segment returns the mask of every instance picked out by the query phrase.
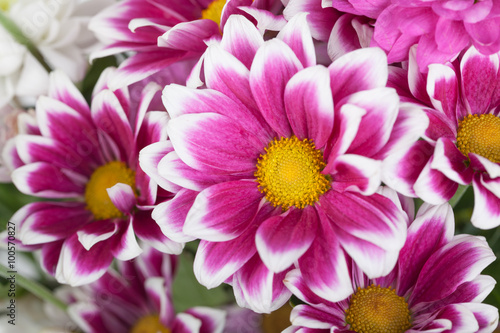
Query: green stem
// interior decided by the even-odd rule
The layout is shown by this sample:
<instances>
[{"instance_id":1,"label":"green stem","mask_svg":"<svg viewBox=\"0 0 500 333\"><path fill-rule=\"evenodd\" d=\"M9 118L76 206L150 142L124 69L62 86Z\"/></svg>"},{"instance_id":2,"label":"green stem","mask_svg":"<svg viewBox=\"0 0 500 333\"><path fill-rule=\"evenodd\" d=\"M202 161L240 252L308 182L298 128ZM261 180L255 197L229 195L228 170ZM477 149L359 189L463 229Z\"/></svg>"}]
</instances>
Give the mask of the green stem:
<instances>
[{"instance_id":1,"label":"green stem","mask_svg":"<svg viewBox=\"0 0 500 333\"><path fill-rule=\"evenodd\" d=\"M0 276L10 280L14 275L15 284L27 290L36 296L45 301L49 302L53 304L62 310L66 312L67 305L59 299L54 296L51 291L44 286L35 281L29 279L17 273L10 273L13 271L9 271L7 267L0 265Z\"/></svg>"},{"instance_id":2,"label":"green stem","mask_svg":"<svg viewBox=\"0 0 500 333\"><path fill-rule=\"evenodd\" d=\"M469 186L470 185L459 185L459 186L454 196L449 200L449 204L450 204L452 208L456 208L455 207L461 199L467 190Z\"/></svg>"},{"instance_id":3,"label":"green stem","mask_svg":"<svg viewBox=\"0 0 500 333\"><path fill-rule=\"evenodd\" d=\"M13 37L17 42L27 47L28 50L47 71L47 72L51 72L52 68L48 65L43 56L37 48L31 41L30 39L26 37L16 24L0 10L0 23Z\"/></svg>"}]
</instances>

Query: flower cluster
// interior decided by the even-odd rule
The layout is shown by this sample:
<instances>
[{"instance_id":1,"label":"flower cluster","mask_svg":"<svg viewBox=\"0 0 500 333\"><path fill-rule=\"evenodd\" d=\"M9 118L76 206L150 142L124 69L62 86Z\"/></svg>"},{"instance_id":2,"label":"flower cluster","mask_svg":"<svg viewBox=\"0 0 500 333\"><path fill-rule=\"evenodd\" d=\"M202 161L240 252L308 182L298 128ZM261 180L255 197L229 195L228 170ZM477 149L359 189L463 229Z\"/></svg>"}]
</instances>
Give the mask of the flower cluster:
<instances>
[{"instance_id":1,"label":"flower cluster","mask_svg":"<svg viewBox=\"0 0 500 333\"><path fill-rule=\"evenodd\" d=\"M374 0L127 0L95 4L93 0L36 1L36 5L21 1L0 3L0 43L9 46L0 49L0 109L7 122L1 134L0 181L11 182L27 202L9 218L10 229L0 235L6 247L35 253L35 263L61 286L49 300L62 308L72 327L87 332L246 332L248 324L237 323L233 303L246 310L237 318L258 318L248 331L255 332L493 332L500 321L497 307L483 302L494 287L496 278L480 273L495 260L497 234L486 231L500 226L500 1L496 0ZM221 303L200 302L179 308L188 289L178 290L187 273L176 273L180 261L194 275L192 282L221 296ZM284 326L269 329L264 314L280 310L288 302L294 306ZM464 194L470 203L460 216L457 204ZM25 79L35 66L43 72L32 81ZM58 18L40 24L42 16ZM42 26L29 31L29 23ZM458 216L471 222L458 224Z\"/></svg>"}]
</instances>

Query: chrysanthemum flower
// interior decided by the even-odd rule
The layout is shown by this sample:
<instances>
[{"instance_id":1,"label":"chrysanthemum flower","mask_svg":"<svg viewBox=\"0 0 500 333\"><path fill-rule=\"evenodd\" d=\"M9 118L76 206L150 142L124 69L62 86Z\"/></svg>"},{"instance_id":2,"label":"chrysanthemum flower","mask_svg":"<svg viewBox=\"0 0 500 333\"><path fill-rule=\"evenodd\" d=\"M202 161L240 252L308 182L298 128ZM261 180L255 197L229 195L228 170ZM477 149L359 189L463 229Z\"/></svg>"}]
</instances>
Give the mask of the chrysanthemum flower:
<instances>
[{"instance_id":1,"label":"chrysanthemum flower","mask_svg":"<svg viewBox=\"0 0 500 333\"><path fill-rule=\"evenodd\" d=\"M481 54L489 55L500 51L500 35L497 30L500 23L500 4L498 0L465 1L443 0L415 0L409 1L401 0L354 1L348 0L322 0L323 6L332 6L340 11L365 16L376 19L373 40L373 44L382 48L387 52L389 63L407 60L410 47L415 44L419 45L417 53L417 62L420 70L426 72L428 64L435 63L443 63L454 60L461 51L472 45L476 47Z\"/></svg>"},{"instance_id":2,"label":"chrysanthemum flower","mask_svg":"<svg viewBox=\"0 0 500 333\"><path fill-rule=\"evenodd\" d=\"M482 55L472 46L463 56L459 64L431 65L427 76L419 74L412 57L408 74L408 83L403 82L407 77L394 75L390 81L401 88L400 94L406 101L412 101L426 105L425 111L430 121L423 140L418 141L406 150L387 159L387 173L384 177L384 182L404 194L410 196L417 196L432 204L439 204L449 200L455 193L459 185L473 185L475 201L471 221L478 228L492 228L500 225L500 87L499 54L488 56Z\"/></svg>"},{"instance_id":3,"label":"chrysanthemum flower","mask_svg":"<svg viewBox=\"0 0 500 333\"><path fill-rule=\"evenodd\" d=\"M141 250L136 240L136 236L162 251L179 253L183 246L166 238L157 223L150 216L152 208L161 195L172 195L167 193L158 192L156 183L149 178L138 165L138 151L147 144L166 139L165 127L168 117L165 111L148 111L149 103L159 91L160 87L150 85L144 89L138 103L133 108L126 89L113 92L107 89L106 80L111 71L107 69L96 86L91 108L87 104L82 95L63 73L55 72L50 76L49 97L39 97L36 108L36 117L39 134L20 135L15 138L15 150L8 154L18 167L12 173L13 182L21 192L39 197L65 200L36 202L24 206L11 219L18 224L20 240L26 245L35 245L42 248L42 266L62 283L78 285L90 282L104 273L113 259L128 260L140 254Z\"/></svg>"},{"instance_id":4,"label":"chrysanthemum flower","mask_svg":"<svg viewBox=\"0 0 500 333\"><path fill-rule=\"evenodd\" d=\"M108 44L105 49L93 53L93 58L130 51L134 53L120 65L115 78L110 83L112 88L121 87L140 80L148 76L163 70L178 72L183 72L185 79L195 63L207 47L206 42L211 39L219 40L221 36L221 30L230 14L245 14L239 7L251 7L255 9L272 9L276 10L282 7L279 0L228 0L197 0L193 1L175 0L154 0L150 1L136 0L125 0L115 4L94 17L89 26L101 40Z\"/></svg>"},{"instance_id":5,"label":"chrysanthemum flower","mask_svg":"<svg viewBox=\"0 0 500 333\"><path fill-rule=\"evenodd\" d=\"M132 261L120 262L118 270L111 269L98 280L88 285L76 288L61 290L60 295L70 301L68 312L70 316L84 332L93 333L113 333L120 332L143 333L151 332L158 333L219 333L223 331L226 313L222 310L203 307L191 308L181 313L175 313L172 297L172 285L176 264L176 257L159 252L149 247L145 247L144 254Z\"/></svg>"},{"instance_id":6,"label":"chrysanthemum flower","mask_svg":"<svg viewBox=\"0 0 500 333\"><path fill-rule=\"evenodd\" d=\"M347 267L342 263L347 252L372 277L385 274L391 270L405 239L406 226L404 216L393 203L384 197L374 193L379 185L380 161L387 151L414 138L416 125L412 128L408 123L419 117L412 113L399 112L399 100L395 90L386 87L387 67L385 54L380 49L363 49L349 54L327 67L316 65L314 47L304 13L294 17L275 39L264 42L255 27L243 17L235 15L228 19L220 45L210 45L204 56L204 73L207 89L198 90L176 85L166 86L163 95L164 103L172 118L167 127L174 151L165 155L158 164L158 173L170 181L193 191L200 191L187 215L183 229L184 233L202 239L195 258L195 274L202 284L212 288L225 281L232 283L239 303L269 311L263 304L275 307L282 299L280 276L296 261L300 267L309 266L307 279L313 290L343 298L351 292L350 284L346 285ZM153 211L153 217L163 225L176 225L182 223L171 211L173 204L161 205ZM140 161L145 168L149 161L141 153Z\"/></svg>"},{"instance_id":7,"label":"chrysanthemum flower","mask_svg":"<svg viewBox=\"0 0 500 333\"><path fill-rule=\"evenodd\" d=\"M416 217L409 227L407 240L400 254L397 265L391 273L376 279L371 279L364 275L356 265L352 264L350 271L353 293L341 301L319 295L310 288L305 278L306 271L297 269L287 275L285 283L305 304L298 305L292 310L291 319L293 325L283 332L340 332L391 332L395 333L414 332L492 332L498 324L498 310L493 306L481 303L492 290L496 282L492 277L479 274L485 267L495 260L495 256L483 237L464 235L454 236L454 220L452 208L447 204L436 206L425 204L419 210Z\"/></svg>"}]
</instances>

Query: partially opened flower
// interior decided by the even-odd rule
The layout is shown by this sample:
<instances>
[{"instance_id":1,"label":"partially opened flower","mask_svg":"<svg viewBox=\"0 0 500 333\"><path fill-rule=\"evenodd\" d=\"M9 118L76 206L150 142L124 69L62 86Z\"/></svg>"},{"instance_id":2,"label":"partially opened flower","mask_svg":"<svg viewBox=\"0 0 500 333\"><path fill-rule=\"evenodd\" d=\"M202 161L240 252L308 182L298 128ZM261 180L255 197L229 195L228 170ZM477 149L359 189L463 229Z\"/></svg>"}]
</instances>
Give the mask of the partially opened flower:
<instances>
[{"instance_id":1,"label":"partially opened flower","mask_svg":"<svg viewBox=\"0 0 500 333\"><path fill-rule=\"evenodd\" d=\"M120 65L116 77L110 83L112 88L121 87L162 71L178 73L183 73L184 82L195 63L206 49L208 41L213 39L218 40L221 36L221 30L228 16L235 13L244 13L239 7L251 7L255 9L281 9L281 3L277 0L197 0L193 1L175 0L154 0L150 1L136 0L126 0L117 3L94 17L89 26L101 40L108 44L104 49L93 53L93 58L124 52L133 51L129 58Z\"/></svg>"},{"instance_id":2,"label":"partially opened flower","mask_svg":"<svg viewBox=\"0 0 500 333\"><path fill-rule=\"evenodd\" d=\"M18 167L12 173L13 182L21 192L39 197L65 200L34 202L23 207L11 219L18 224L20 240L26 245L33 245L42 248L42 266L62 283L78 285L90 282L104 273L113 259L128 260L140 254L141 250L136 240L136 236L162 251L180 253L183 245L167 239L150 215L153 206L156 202L173 195L157 189L157 184L147 176L138 165L138 152L145 145L166 139L165 127L168 117L165 111L148 111L149 103L159 91L159 86L150 85L145 88L139 101L133 109L126 88L113 92L106 88L106 80L111 71L107 69L96 86L91 108L87 104L82 95L62 72L52 72L48 96L39 98L36 108L37 134L34 130L28 135L18 135L15 139L15 149L8 154Z\"/></svg>"},{"instance_id":3,"label":"partially opened flower","mask_svg":"<svg viewBox=\"0 0 500 333\"><path fill-rule=\"evenodd\" d=\"M460 64L435 64L430 66L428 75L419 74L412 56L408 75L408 83L404 82L406 76L393 75L391 82L400 87L400 94L405 100L426 105L425 111L430 121L423 140L418 141L404 150L386 160L387 172L383 181L403 194L410 196L417 196L432 204L439 204L449 200L456 192L459 185L472 185L474 190L474 208L471 221L478 228L492 228L500 225L500 87L499 54L488 56L482 55L472 46L461 58Z\"/></svg>"},{"instance_id":4,"label":"partially opened flower","mask_svg":"<svg viewBox=\"0 0 500 333\"><path fill-rule=\"evenodd\" d=\"M201 307L191 308L181 313L175 313L172 297L172 284L174 276L177 258L157 251L149 247L145 247L144 253L132 261L120 262L117 270L111 269L97 281L82 287L61 290L61 295L70 302L68 312L70 316L85 333L112 333L121 332L144 333L222 333L225 322L225 311L211 308Z\"/></svg>"},{"instance_id":5,"label":"partially opened flower","mask_svg":"<svg viewBox=\"0 0 500 333\"><path fill-rule=\"evenodd\" d=\"M306 271L298 269L290 272L284 282L303 303L293 308L291 316L292 326L283 332L336 332L368 332L372 333L383 332L401 333L408 332L492 332L498 325L498 310L493 306L481 303L492 290L496 281L489 276L480 275L481 271L496 258L483 237L464 235L454 236L454 220L452 208L447 204L436 206L425 204L419 210L416 217L408 229L408 238L400 254L397 265L394 270L385 276L375 279L371 279L361 272L358 266L352 262L350 273L353 293L341 301L320 295L310 288L304 278Z\"/></svg>"},{"instance_id":6,"label":"partially opened flower","mask_svg":"<svg viewBox=\"0 0 500 333\"><path fill-rule=\"evenodd\" d=\"M348 254L372 277L383 275L390 271L404 242L406 229L405 218L399 209L387 198L374 193L380 183L380 160L390 148L409 141L416 133L403 120L417 120L418 116L399 112L399 100L395 90L386 87L387 69L385 54L380 49L365 49L350 53L327 67L316 65L314 50L305 15L294 17L275 39L264 42L255 27L243 17L235 15L228 19L220 45L210 45L204 56L204 73L207 89L195 89L174 85L167 86L163 92L164 103L171 116L168 129L174 151L166 154L158 164L158 173L168 180L197 193L191 193L196 199L185 220L177 219L172 212L173 203L158 205L152 216L163 225L182 226L184 233L202 239L195 258L195 274L202 284L212 288L225 281L232 283L239 303L262 312L276 307L285 297L281 289L281 277L296 261L300 267L309 266L309 273L306 278L313 289L342 298L350 293L351 287L346 278L348 271L343 259ZM150 163L141 153L141 166Z\"/></svg>"}]
</instances>

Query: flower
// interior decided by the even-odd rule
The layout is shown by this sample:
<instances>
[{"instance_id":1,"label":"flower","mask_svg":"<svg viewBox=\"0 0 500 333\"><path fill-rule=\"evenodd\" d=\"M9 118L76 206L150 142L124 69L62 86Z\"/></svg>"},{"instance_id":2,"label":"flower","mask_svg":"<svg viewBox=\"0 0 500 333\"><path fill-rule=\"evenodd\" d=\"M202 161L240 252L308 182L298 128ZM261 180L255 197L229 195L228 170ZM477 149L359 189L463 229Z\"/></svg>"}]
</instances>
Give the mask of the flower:
<instances>
[{"instance_id":1,"label":"flower","mask_svg":"<svg viewBox=\"0 0 500 333\"><path fill-rule=\"evenodd\" d=\"M110 269L98 280L90 284L81 287L62 290L61 294L70 301L68 312L70 316L80 327L84 332L93 333L120 332L141 332L196 333L201 332L214 333L223 331L225 320L225 312L221 310L203 307L197 307L191 308L181 313L175 313L172 297L172 284L177 260L175 256L164 254L146 246L142 255L132 261L120 262L117 270Z\"/></svg>"},{"instance_id":2,"label":"flower","mask_svg":"<svg viewBox=\"0 0 500 333\"><path fill-rule=\"evenodd\" d=\"M424 110L429 119L429 126L421 140L386 160L387 167L384 182L405 195L419 197L432 204L439 204L449 200L456 192L459 185L472 185L474 192L474 208L471 221L477 228L488 229L500 225L500 138L500 105L499 54L487 56L481 54L472 46L461 57L460 63L434 64L430 66L428 75L419 74L412 55L408 73L402 76L392 75L391 84L400 87L400 94L405 100L427 106ZM404 82L407 76L408 83Z\"/></svg>"},{"instance_id":3,"label":"flower","mask_svg":"<svg viewBox=\"0 0 500 333\"><path fill-rule=\"evenodd\" d=\"M96 15L90 23L89 27L107 46L103 49L93 53L92 58L96 58L108 55L132 51L129 58L120 65L115 78L111 80L110 85L113 89L131 84L160 71L166 71L179 74L183 72L184 82L194 65L206 48L207 41L221 39L221 30L230 14L236 13L245 14L240 8L251 7L257 10L266 8L273 9L281 2L276 0L270 1L256 0L197 0L193 1L163 0L144 1L140 0L126 0L117 3Z\"/></svg>"},{"instance_id":4,"label":"flower","mask_svg":"<svg viewBox=\"0 0 500 333\"><path fill-rule=\"evenodd\" d=\"M452 208L447 204L436 206L423 204L409 226L407 240L400 253L396 267L388 275L375 279L371 279L361 272L358 266L352 262L350 271L353 293L341 301L319 295L308 286L303 276L305 272L298 269L292 271L287 275L285 283L296 296L306 304L295 305L291 315L292 326L283 332L398 332L444 332L451 331L474 332L492 332L498 324L498 310L493 306L481 303L493 288L496 282L492 277L479 274L485 267L495 260L495 256L483 237L467 235L454 235L454 220Z\"/></svg>"},{"instance_id":5,"label":"flower","mask_svg":"<svg viewBox=\"0 0 500 333\"><path fill-rule=\"evenodd\" d=\"M204 73L207 89L193 89L176 85L168 85L163 92L164 105L172 117L167 128L174 150L165 155L158 164L158 173L167 180L195 192L188 195L197 196L184 222L175 218L174 203L160 204L153 211L153 218L163 225L183 225L183 233L201 239L194 263L194 271L200 283L210 288L228 280L232 284L239 305L250 307L255 311L266 312L276 308L286 300L281 281L282 276L296 261L300 267L309 266L308 284L320 292L345 297L352 291L350 285L346 285L347 267L342 263L347 252L372 277L385 274L392 269L405 238L405 219L401 211L387 198L374 193L379 185L380 160L394 147L416 138L415 133L402 119L417 121L419 115L399 111L399 99L394 89L386 88L387 68L385 55L380 49L363 49L350 53L327 67L316 65L313 44L306 20L306 14L294 16L275 39L264 42L255 27L245 18L235 15L228 18L221 43L209 46L204 56ZM148 162L143 156L141 151L140 160L145 169Z\"/></svg>"},{"instance_id":6,"label":"flower","mask_svg":"<svg viewBox=\"0 0 500 333\"><path fill-rule=\"evenodd\" d=\"M0 13L13 22L24 36L37 48L44 61L53 68L62 70L75 82L82 80L86 72L88 65L87 54L96 46L97 41L93 34L87 29L87 24L91 16L110 4L111 0L101 1L97 0L81 1L74 0L49 2L41 0L18 0L6 5L7 11ZM10 102L12 98L20 98L23 105L32 106L38 96L46 93L48 82L48 72L25 46L16 41L5 27L0 24L0 108Z\"/></svg>"},{"instance_id":7,"label":"flower","mask_svg":"<svg viewBox=\"0 0 500 333\"><path fill-rule=\"evenodd\" d=\"M184 246L164 236L160 227L151 218L150 213L157 200L167 199L173 195L164 191L158 191L156 183L147 176L138 165L138 152L144 146L157 141L166 140L165 126L168 116L164 111L148 111L149 104L160 89L157 85L148 85L143 91L138 104L133 108L126 89L111 91L107 89L106 80L113 73L110 68L104 72L94 91L91 109L87 104L82 95L64 74L56 70L50 77L49 96L39 98L36 107L37 134L19 135L15 138L15 150L8 155L18 164L12 175L13 182L21 192L43 198L65 199L61 201L43 201L31 203L20 209L11 219L17 224L20 240L26 245L35 245L42 249L42 266L60 282L75 285L88 283L103 275L113 259L128 260L142 253L135 236L164 252L179 253Z\"/></svg>"}]
</instances>

